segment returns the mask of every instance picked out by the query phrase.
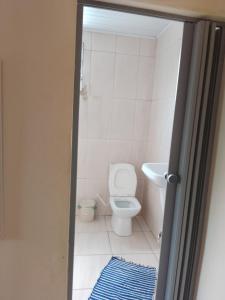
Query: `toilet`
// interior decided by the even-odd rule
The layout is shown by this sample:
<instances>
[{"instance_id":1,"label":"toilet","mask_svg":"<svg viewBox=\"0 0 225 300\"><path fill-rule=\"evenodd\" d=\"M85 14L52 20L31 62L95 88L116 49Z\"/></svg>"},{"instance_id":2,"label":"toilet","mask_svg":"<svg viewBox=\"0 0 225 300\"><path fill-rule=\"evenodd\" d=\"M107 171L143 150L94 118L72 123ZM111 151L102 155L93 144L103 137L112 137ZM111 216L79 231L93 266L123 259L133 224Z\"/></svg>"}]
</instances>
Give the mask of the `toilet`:
<instances>
[{"instance_id":1,"label":"toilet","mask_svg":"<svg viewBox=\"0 0 225 300\"><path fill-rule=\"evenodd\" d=\"M113 230L117 235L122 236L128 236L132 234L132 218L138 214L141 210L141 206L138 200L135 196L137 184L137 178L134 166L130 164L121 163L119 164L111 164L109 172L109 185L110 203L112 210L112 217L111 221Z\"/></svg>"}]
</instances>

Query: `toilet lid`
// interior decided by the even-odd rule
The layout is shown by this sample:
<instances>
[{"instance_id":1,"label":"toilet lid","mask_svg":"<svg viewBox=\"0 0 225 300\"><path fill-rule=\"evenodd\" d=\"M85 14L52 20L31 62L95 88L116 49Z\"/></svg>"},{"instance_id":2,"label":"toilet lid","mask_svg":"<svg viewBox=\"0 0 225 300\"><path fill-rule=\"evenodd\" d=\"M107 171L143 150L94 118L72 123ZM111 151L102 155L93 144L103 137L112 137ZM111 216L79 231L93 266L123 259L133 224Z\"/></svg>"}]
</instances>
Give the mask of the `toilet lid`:
<instances>
[{"instance_id":1,"label":"toilet lid","mask_svg":"<svg viewBox=\"0 0 225 300\"><path fill-rule=\"evenodd\" d=\"M135 196L137 184L137 177L136 175L134 166L130 164L112 164L110 165L109 184L109 188L110 196Z\"/></svg>"}]
</instances>

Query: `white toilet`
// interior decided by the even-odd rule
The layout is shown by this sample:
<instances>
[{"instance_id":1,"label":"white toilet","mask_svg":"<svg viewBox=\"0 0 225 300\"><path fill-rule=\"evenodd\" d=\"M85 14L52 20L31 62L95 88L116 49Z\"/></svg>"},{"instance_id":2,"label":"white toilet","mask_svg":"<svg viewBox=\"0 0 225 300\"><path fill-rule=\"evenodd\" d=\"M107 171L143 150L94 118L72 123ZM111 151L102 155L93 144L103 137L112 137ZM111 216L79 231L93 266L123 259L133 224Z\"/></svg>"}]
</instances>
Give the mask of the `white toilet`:
<instances>
[{"instance_id":1,"label":"white toilet","mask_svg":"<svg viewBox=\"0 0 225 300\"><path fill-rule=\"evenodd\" d=\"M135 196L137 184L137 178L134 166L130 164L124 164L111 164L109 172L109 184L110 204L113 212L111 221L113 230L117 235L122 236L128 236L132 234L132 217L136 216L141 210L141 206L138 200Z\"/></svg>"}]
</instances>

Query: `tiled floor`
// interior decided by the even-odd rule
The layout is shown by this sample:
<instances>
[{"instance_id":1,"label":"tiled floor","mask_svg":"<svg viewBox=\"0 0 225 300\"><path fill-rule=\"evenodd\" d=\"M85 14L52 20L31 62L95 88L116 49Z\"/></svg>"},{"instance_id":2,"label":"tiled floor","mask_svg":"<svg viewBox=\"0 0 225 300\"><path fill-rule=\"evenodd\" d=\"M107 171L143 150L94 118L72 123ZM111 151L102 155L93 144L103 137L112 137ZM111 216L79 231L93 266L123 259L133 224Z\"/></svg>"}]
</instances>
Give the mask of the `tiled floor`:
<instances>
[{"instance_id":1,"label":"tiled floor","mask_svg":"<svg viewBox=\"0 0 225 300\"><path fill-rule=\"evenodd\" d=\"M121 237L116 235L112 230L110 216L98 216L93 223L84 223L79 221L79 217L76 218L75 252L74 269L73 300L87 300L102 270L110 259L112 255L121 256L128 261L132 261L136 263L158 267L160 249L159 244L155 239L144 220L140 215L133 220L133 234L128 237Z\"/></svg>"}]
</instances>

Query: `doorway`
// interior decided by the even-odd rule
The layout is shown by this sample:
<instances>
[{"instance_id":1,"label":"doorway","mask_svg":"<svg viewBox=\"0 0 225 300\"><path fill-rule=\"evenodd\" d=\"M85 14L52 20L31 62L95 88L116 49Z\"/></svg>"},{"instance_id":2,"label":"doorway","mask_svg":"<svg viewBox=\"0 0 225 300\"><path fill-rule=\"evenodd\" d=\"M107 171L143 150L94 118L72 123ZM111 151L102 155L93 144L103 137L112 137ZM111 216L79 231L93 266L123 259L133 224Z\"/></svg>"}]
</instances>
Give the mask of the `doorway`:
<instances>
[{"instance_id":1,"label":"doorway","mask_svg":"<svg viewBox=\"0 0 225 300\"><path fill-rule=\"evenodd\" d=\"M75 124L76 142L75 157L78 157L75 175L76 181L72 201L76 202L76 216L75 232L74 275L74 299L87 299L102 270L112 255L119 256L134 263L156 267L159 271L157 299L164 299L165 288L168 281L167 275L171 253L174 223L180 221L175 217L176 207L181 208L184 199L176 206L176 200L182 187L186 186L186 182L180 182L180 175L187 170L188 166L179 169L182 165L182 147L187 104L183 97L187 91L187 80L189 75L194 31L194 25L179 19L175 21L165 16L147 16L107 9L93 5L84 5L80 11L80 35L78 39L79 50L77 55L80 62L79 78L80 85L76 110L79 122ZM116 233L111 221L113 212L110 200L110 186L109 181L110 165L129 164L135 167L137 179L137 188L132 196L139 200L142 208L141 214L132 219L132 234L125 238ZM92 223L83 223L81 214L91 207L96 216ZM163 182L158 182L148 174L154 170ZM194 123L188 122L189 129L193 130ZM148 28L149 32L144 32L144 28Z\"/></svg>"}]
</instances>

